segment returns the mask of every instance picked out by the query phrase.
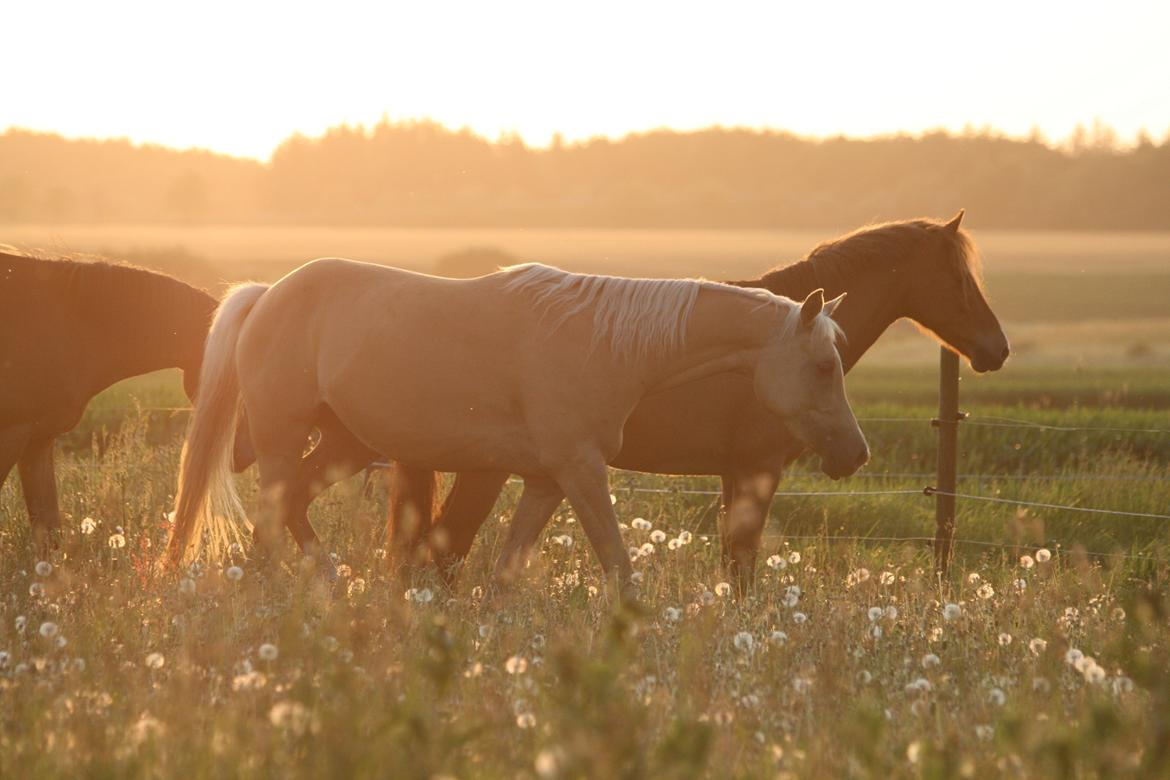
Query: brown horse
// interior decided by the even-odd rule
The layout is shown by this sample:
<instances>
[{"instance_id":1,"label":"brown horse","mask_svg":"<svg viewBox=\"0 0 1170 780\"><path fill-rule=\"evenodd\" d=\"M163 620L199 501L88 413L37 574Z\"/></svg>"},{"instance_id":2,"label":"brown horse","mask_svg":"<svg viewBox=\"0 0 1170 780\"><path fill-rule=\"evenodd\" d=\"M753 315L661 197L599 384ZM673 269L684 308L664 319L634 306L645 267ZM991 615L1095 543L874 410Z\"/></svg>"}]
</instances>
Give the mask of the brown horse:
<instances>
[{"instance_id":1,"label":"brown horse","mask_svg":"<svg viewBox=\"0 0 1170 780\"><path fill-rule=\"evenodd\" d=\"M1009 355L1009 343L983 293L977 255L969 237L960 227L962 210L951 221L914 220L868 227L816 247L803 261L768 272L762 278L736 283L799 299L815 288L824 288L829 297L849 293L833 315L847 337L839 348L847 371L894 321L907 317L969 359L976 372L999 370ZM709 377L644 398L626 423L622 449L611 466L641 472L723 476L723 508L721 528L724 563L742 587L751 582L763 527L782 471L805 450L788 429L751 397L751 383L731 373ZM429 542L444 572L466 555L477 531L491 511L508 476L501 472L460 472L434 523ZM407 531L428 518L436 479L431 472L396 465L391 474L390 530L408 543L415 537Z\"/></svg>"},{"instance_id":2,"label":"brown horse","mask_svg":"<svg viewBox=\"0 0 1170 780\"><path fill-rule=\"evenodd\" d=\"M0 251L0 485L17 463L24 497L35 536L42 539L60 524L53 461L54 439L75 426L92 396L112 384L131 376L169 367L181 367L189 398L197 386L203 345L217 301L210 295L164 274L124 265L68 259L44 259Z\"/></svg>"}]
</instances>

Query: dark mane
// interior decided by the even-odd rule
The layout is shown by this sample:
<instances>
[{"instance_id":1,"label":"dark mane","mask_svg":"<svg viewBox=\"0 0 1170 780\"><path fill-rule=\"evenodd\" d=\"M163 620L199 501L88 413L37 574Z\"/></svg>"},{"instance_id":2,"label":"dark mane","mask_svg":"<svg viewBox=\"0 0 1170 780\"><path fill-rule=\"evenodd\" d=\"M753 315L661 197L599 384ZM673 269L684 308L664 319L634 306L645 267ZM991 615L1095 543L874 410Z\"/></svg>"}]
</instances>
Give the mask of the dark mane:
<instances>
[{"instance_id":1,"label":"dark mane","mask_svg":"<svg viewBox=\"0 0 1170 780\"><path fill-rule=\"evenodd\" d=\"M866 226L838 238L823 242L810 251L798 264L807 263L822 286L843 286L844 282L876 264L888 265L899 260L928 254L944 256L955 268L963 282L965 293L982 291L982 273L979 255L966 230L951 231L942 220L915 219ZM791 266L780 266L765 274L762 281L767 282L769 277Z\"/></svg>"}]
</instances>

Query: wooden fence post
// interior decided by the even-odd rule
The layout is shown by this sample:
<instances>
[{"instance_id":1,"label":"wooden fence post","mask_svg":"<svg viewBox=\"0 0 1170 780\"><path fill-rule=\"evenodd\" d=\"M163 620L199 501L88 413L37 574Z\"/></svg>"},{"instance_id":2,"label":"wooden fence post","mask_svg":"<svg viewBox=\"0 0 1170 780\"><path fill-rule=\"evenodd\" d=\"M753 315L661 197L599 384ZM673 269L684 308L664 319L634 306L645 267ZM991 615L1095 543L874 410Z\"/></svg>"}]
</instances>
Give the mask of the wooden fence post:
<instances>
[{"instance_id":1,"label":"wooden fence post","mask_svg":"<svg viewBox=\"0 0 1170 780\"><path fill-rule=\"evenodd\" d=\"M936 511L936 532L934 546L934 558L936 574L945 574L951 557L955 524L956 500L952 494L957 490L958 435L959 423L963 417L958 408L960 362L958 354L945 347L940 347L939 400L938 418L933 421L938 430L937 474Z\"/></svg>"}]
</instances>

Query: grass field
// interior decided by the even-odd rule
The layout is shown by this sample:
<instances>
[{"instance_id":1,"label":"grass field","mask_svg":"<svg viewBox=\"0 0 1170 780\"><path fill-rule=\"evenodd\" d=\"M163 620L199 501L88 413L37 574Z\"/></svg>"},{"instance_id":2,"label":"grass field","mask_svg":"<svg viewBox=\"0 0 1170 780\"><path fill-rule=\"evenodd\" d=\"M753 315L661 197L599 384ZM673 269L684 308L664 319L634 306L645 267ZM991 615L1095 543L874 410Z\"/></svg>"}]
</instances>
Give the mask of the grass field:
<instances>
[{"instance_id":1,"label":"grass field","mask_svg":"<svg viewBox=\"0 0 1170 780\"><path fill-rule=\"evenodd\" d=\"M795 464L780 492L865 492L849 496L777 496L754 593L737 598L720 574L714 495L717 480L612 473L613 494L641 581L640 603L623 610L610 600L584 536L565 506L544 536L522 583L494 594L488 576L518 486L510 485L451 590L428 571L393 578L382 552L385 488L376 473L337 485L314 504L311 518L343 574L333 589L303 572L290 552L281 568L263 571L242 556L162 576L151 568L166 534L186 405L174 371L135 378L100 395L59 451L59 485L67 520L59 549L44 557L33 552L15 478L0 494L0 777L839 777L1170 777L1170 528L1167 521L960 499L955 563L943 582L932 577L929 544L911 539L933 534L933 503L920 489L935 480L936 347L907 328L889 333L848 378L849 393L875 456L853 479L830 483L807 458ZM1170 312L1158 310L1166 239L1134 236L1041 244L1017 235L1019 287L992 276L991 292L1027 316L1005 317L1016 355L997 375L962 378L961 492L994 498L1170 515ZM1119 291L1109 287L1108 317L1071 317L1100 281L1105 248L1130 251ZM186 240L170 256L214 274L228 252ZM1095 283L1053 268L1056 256L1079 247ZM1058 280L1067 307L1027 295L1041 277ZM219 235L251 263L243 238ZM239 480L247 501L255 494L254 473ZM1129 289L1144 303L1125 309Z\"/></svg>"},{"instance_id":2,"label":"grass field","mask_svg":"<svg viewBox=\"0 0 1170 780\"><path fill-rule=\"evenodd\" d=\"M101 396L63 450L59 482L69 521L61 546L40 565L30 551L16 484L0 492L0 543L7 552L0 583L0 776L40 776L619 777L664 776L1164 776L1170 769L1170 685L1166 590L1170 544L1166 522L960 501L959 537L1003 546L960 545L950 577L935 584L925 543L847 540L931 534L933 505L924 495L777 498L756 593L738 599L721 583L712 496L632 492L629 488L714 488L712 481L614 473L614 494L628 544L647 550L636 559L644 597L635 609L619 610L609 601L585 539L563 507L522 583L499 595L483 595L501 526L490 522L452 591L426 571L406 581L389 577L381 551L384 492L380 481L356 478L329 491L314 508L314 521L345 575L333 593L289 564L266 573L239 558L241 580L228 577L227 561L180 576L155 576L150 565L165 536L183 414L133 409L180 404L176 376L164 373L132 381ZM1170 389L1159 372L1046 369L964 381L964 405L974 416L962 433L961 472L986 475L962 480L962 491L1043 502L1166 514L1170 507L1170 434L979 427L996 416L1054 425L1166 428ZM865 364L849 377L859 417L919 419L863 423L876 457L861 475L841 484L806 475L816 463L798 462L781 490L892 490L922 487L933 467L933 375L929 369ZM497 508L502 521L515 499L515 486Z\"/></svg>"}]
</instances>

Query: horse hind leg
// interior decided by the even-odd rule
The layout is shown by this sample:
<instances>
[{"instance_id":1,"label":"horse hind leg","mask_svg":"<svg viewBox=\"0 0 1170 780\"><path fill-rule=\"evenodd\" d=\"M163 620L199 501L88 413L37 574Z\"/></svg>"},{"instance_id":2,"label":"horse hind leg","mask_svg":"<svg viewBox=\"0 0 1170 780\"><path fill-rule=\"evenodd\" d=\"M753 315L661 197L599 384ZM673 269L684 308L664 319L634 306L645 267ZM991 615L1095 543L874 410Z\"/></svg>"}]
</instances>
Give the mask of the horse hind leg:
<instances>
[{"instance_id":1,"label":"horse hind leg","mask_svg":"<svg viewBox=\"0 0 1170 780\"><path fill-rule=\"evenodd\" d=\"M297 518L305 511L308 502L299 482L304 449L313 425L313 415L305 415L300 418L272 413L250 416L250 429L259 469L260 493L259 507L255 515L253 536L260 561L274 560L282 548L284 529L300 523Z\"/></svg>"},{"instance_id":2,"label":"horse hind leg","mask_svg":"<svg viewBox=\"0 0 1170 780\"><path fill-rule=\"evenodd\" d=\"M53 455L55 437L50 436L29 442L25 447L18 464L23 494L29 513L34 538L41 545L51 544L53 535L61 527Z\"/></svg>"}]
</instances>

